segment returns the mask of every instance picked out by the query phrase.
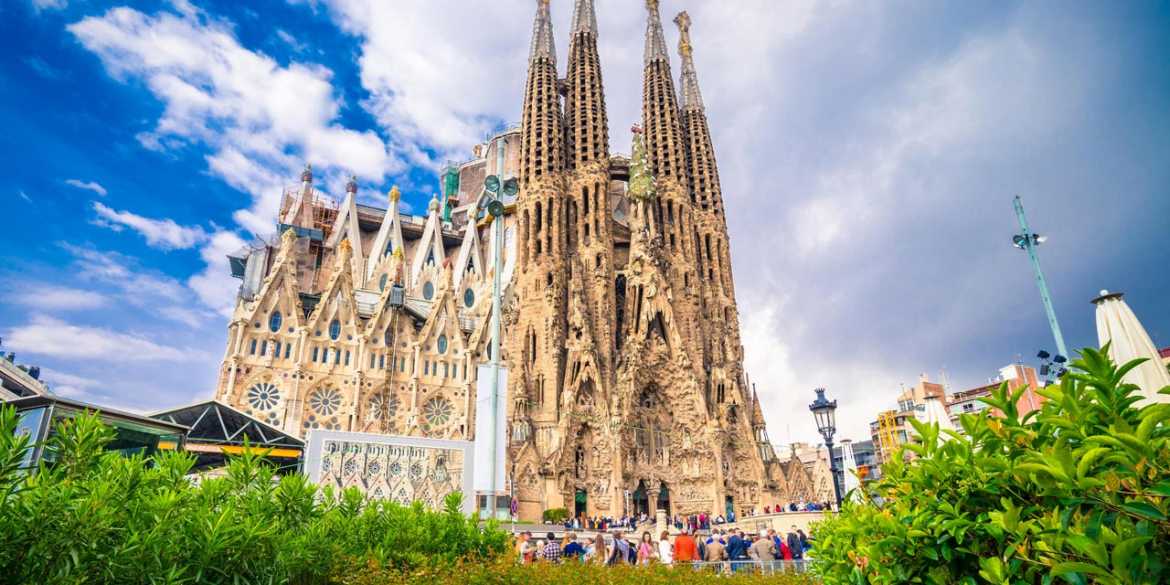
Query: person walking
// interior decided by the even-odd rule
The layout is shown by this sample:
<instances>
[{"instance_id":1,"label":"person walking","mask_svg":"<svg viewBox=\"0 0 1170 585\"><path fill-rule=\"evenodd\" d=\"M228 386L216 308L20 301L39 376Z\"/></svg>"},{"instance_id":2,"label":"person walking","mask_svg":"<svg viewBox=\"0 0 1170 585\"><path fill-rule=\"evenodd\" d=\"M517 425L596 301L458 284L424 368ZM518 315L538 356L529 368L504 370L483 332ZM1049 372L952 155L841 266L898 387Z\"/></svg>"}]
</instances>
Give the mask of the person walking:
<instances>
[{"instance_id":1,"label":"person walking","mask_svg":"<svg viewBox=\"0 0 1170 585\"><path fill-rule=\"evenodd\" d=\"M762 571L766 571L770 575L775 558L774 546L771 538L766 535L762 535L750 546L750 554L752 558L758 562Z\"/></svg>"},{"instance_id":2,"label":"person walking","mask_svg":"<svg viewBox=\"0 0 1170 585\"><path fill-rule=\"evenodd\" d=\"M658 561L667 565L673 564L673 545L670 541L668 531L661 531L660 539L658 542Z\"/></svg>"},{"instance_id":3,"label":"person walking","mask_svg":"<svg viewBox=\"0 0 1170 585\"><path fill-rule=\"evenodd\" d=\"M551 531L547 535L547 540L540 552L540 557L546 561L554 563L559 563L562 555L562 551L559 543L556 541L555 536Z\"/></svg>"},{"instance_id":4,"label":"person walking","mask_svg":"<svg viewBox=\"0 0 1170 585\"><path fill-rule=\"evenodd\" d=\"M585 549L585 563L596 563L603 566L609 558L605 544L605 536L601 535L593 536L593 541Z\"/></svg>"},{"instance_id":5,"label":"person walking","mask_svg":"<svg viewBox=\"0 0 1170 585\"><path fill-rule=\"evenodd\" d=\"M729 562L731 562L733 571L739 571L743 561L749 560L748 552L749 544L742 530L733 533L728 542L726 550Z\"/></svg>"},{"instance_id":6,"label":"person walking","mask_svg":"<svg viewBox=\"0 0 1170 585\"><path fill-rule=\"evenodd\" d=\"M518 547L519 560L521 564L531 564L535 559L536 547L532 540L532 536L531 532L525 531L520 536Z\"/></svg>"},{"instance_id":7,"label":"person walking","mask_svg":"<svg viewBox=\"0 0 1170 585\"><path fill-rule=\"evenodd\" d=\"M793 565L798 572L803 569L803 548L795 525L791 525L791 530L786 537L786 543L790 551L793 562Z\"/></svg>"},{"instance_id":8,"label":"person walking","mask_svg":"<svg viewBox=\"0 0 1170 585\"><path fill-rule=\"evenodd\" d=\"M688 563L700 560L698 556L697 547L693 537L684 529L675 539L674 543L673 556L674 561L679 564Z\"/></svg>"},{"instance_id":9,"label":"person walking","mask_svg":"<svg viewBox=\"0 0 1170 585\"><path fill-rule=\"evenodd\" d=\"M578 561L582 560L585 554L585 548L577 540L577 535L571 531L567 536L567 543L564 547L562 553L564 557Z\"/></svg>"},{"instance_id":10,"label":"person walking","mask_svg":"<svg viewBox=\"0 0 1170 585\"><path fill-rule=\"evenodd\" d=\"M613 546L607 557L606 565L617 565L623 563L628 562L629 550L629 544L623 539L621 531L615 531L613 537Z\"/></svg>"},{"instance_id":11,"label":"person walking","mask_svg":"<svg viewBox=\"0 0 1170 585\"><path fill-rule=\"evenodd\" d=\"M642 535L637 551L637 564L647 566L657 557L656 546L649 531L645 531Z\"/></svg>"}]
</instances>

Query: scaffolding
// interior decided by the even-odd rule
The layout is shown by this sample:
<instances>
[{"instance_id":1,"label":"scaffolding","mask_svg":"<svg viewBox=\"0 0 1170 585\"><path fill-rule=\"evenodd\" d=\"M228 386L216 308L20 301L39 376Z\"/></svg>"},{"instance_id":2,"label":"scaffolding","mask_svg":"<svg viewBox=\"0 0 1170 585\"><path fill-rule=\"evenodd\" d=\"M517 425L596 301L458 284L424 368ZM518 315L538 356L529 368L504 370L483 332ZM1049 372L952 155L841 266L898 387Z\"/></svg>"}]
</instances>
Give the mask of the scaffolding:
<instances>
[{"instance_id":1,"label":"scaffolding","mask_svg":"<svg viewBox=\"0 0 1170 585\"><path fill-rule=\"evenodd\" d=\"M889 410L879 413L877 421L877 430L878 450L880 455L880 459L884 462L892 455L899 445L898 436L897 412L892 410Z\"/></svg>"}]
</instances>

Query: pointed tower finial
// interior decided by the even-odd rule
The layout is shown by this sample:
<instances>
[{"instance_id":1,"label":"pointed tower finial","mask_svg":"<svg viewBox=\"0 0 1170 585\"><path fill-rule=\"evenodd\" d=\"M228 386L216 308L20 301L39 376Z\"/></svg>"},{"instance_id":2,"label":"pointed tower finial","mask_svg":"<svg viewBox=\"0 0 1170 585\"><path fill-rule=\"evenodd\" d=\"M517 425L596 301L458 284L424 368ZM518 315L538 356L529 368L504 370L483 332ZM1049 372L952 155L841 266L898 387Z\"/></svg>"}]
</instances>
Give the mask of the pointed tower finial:
<instances>
[{"instance_id":1,"label":"pointed tower finial","mask_svg":"<svg viewBox=\"0 0 1170 585\"><path fill-rule=\"evenodd\" d=\"M658 5L658 0L646 0L646 7L648 11L648 17L645 43L644 64L648 65L652 62L658 60L669 61Z\"/></svg>"},{"instance_id":2,"label":"pointed tower finial","mask_svg":"<svg viewBox=\"0 0 1170 585\"><path fill-rule=\"evenodd\" d=\"M683 11L678 14L674 20L679 29L680 33L678 50L682 61L680 85L681 99L680 107L685 110L690 109L703 109L703 104L693 58L693 51L689 32L692 21L687 12Z\"/></svg>"},{"instance_id":3,"label":"pointed tower finial","mask_svg":"<svg viewBox=\"0 0 1170 585\"><path fill-rule=\"evenodd\" d=\"M311 183L313 180L313 176L311 164L306 163L305 167L302 173L301 178L303 183Z\"/></svg>"},{"instance_id":4,"label":"pointed tower finial","mask_svg":"<svg viewBox=\"0 0 1170 585\"><path fill-rule=\"evenodd\" d=\"M397 185L394 185L388 193L388 197L389 201L392 205L397 203L400 199L400 191Z\"/></svg>"},{"instance_id":5,"label":"pointed tower finial","mask_svg":"<svg viewBox=\"0 0 1170 585\"><path fill-rule=\"evenodd\" d=\"M570 34L575 35L579 33L597 33L597 23L593 0L576 0L574 10L571 30Z\"/></svg>"},{"instance_id":6,"label":"pointed tower finial","mask_svg":"<svg viewBox=\"0 0 1170 585\"><path fill-rule=\"evenodd\" d=\"M555 48L549 6L551 0L537 0L537 15L534 23L533 34L530 51L530 63L544 57L555 66L556 62Z\"/></svg>"},{"instance_id":7,"label":"pointed tower finial","mask_svg":"<svg viewBox=\"0 0 1170 585\"><path fill-rule=\"evenodd\" d=\"M349 180L346 185L346 193L357 194L358 187L355 175L351 175Z\"/></svg>"}]
</instances>

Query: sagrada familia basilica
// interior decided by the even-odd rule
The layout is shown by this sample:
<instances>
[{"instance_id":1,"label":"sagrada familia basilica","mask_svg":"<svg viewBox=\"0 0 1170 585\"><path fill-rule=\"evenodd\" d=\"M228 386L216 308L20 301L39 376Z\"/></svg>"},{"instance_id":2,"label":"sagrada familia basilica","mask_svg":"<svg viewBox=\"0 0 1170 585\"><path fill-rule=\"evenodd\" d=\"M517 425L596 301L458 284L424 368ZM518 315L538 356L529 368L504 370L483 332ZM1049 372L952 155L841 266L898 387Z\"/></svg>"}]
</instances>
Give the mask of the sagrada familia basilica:
<instances>
[{"instance_id":1,"label":"sagrada familia basilica","mask_svg":"<svg viewBox=\"0 0 1170 585\"><path fill-rule=\"evenodd\" d=\"M385 209L358 203L358 186L351 180L340 203L314 187L311 168L284 194L278 220L279 241L254 247L230 259L241 286L217 387L216 398L293 435L323 429L468 440L474 434L476 367L489 359L493 232L483 182L488 175L517 178L520 191L504 200L503 359L508 367L508 476L523 518L539 518L543 509L566 508L573 514L617 516L662 508L672 514L723 513L817 497L811 475L799 461L779 462L768 439L759 401L746 381L719 172L692 55L687 12L679 13L681 73L677 92L656 0L647 0L642 116L629 157L611 153L593 0L575 0L565 78L559 74L548 0L538 0L519 127L506 129L475 148L473 159L446 167L425 216L403 214L395 188Z\"/></svg>"}]
</instances>

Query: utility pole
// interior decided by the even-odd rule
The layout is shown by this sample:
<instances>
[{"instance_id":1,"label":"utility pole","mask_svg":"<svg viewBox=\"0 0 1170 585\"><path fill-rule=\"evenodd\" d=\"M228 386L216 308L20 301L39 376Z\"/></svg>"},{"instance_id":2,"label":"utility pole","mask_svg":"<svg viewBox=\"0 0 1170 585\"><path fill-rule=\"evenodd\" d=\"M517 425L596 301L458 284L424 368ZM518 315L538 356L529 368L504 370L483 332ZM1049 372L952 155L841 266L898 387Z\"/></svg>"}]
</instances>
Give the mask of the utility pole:
<instances>
[{"instance_id":1,"label":"utility pole","mask_svg":"<svg viewBox=\"0 0 1170 585\"><path fill-rule=\"evenodd\" d=\"M1027 252L1033 268L1037 284L1059 355L1068 358L1068 354L1060 327L1056 316L1046 280L1041 269L1036 251L1036 247L1045 242L1047 237L1031 232L1029 227L1022 204L1021 198L1017 195L1014 199L1014 207L1020 228L1020 233L1013 237L1013 245Z\"/></svg>"}]
</instances>

